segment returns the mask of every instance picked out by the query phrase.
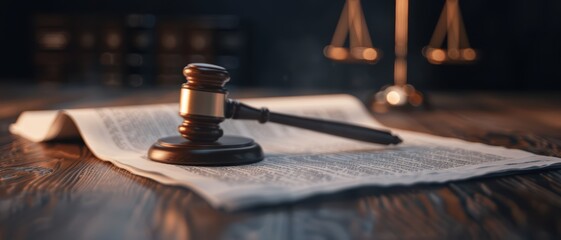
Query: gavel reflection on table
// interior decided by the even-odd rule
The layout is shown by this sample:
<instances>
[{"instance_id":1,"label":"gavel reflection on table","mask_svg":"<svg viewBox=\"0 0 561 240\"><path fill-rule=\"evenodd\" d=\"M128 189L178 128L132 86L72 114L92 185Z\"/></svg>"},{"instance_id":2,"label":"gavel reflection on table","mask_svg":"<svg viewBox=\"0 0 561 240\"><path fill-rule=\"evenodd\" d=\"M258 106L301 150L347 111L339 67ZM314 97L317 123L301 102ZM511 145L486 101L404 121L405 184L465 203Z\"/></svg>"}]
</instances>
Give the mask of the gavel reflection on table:
<instances>
[{"instance_id":1,"label":"gavel reflection on table","mask_svg":"<svg viewBox=\"0 0 561 240\"><path fill-rule=\"evenodd\" d=\"M401 139L387 131L372 129L338 122L315 119L270 112L267 108L256 109L226 97L228 91L223 87L230 78L228 72L223 67L202 63L192 63L184 68L183 73L188 81L182 85L180 99L179 114L184 120L178 129L181 136L173 136L162 138L152 145L148 152L148 157L155 161L173 164L204 166L241 165L260 161L265 157L261 148L254 140L245 137L224 135L219 124L227 118L235 119L256 120L262 123L273 122L362 141L387 145L400 143Z\"/></svg>"}]
</instances>

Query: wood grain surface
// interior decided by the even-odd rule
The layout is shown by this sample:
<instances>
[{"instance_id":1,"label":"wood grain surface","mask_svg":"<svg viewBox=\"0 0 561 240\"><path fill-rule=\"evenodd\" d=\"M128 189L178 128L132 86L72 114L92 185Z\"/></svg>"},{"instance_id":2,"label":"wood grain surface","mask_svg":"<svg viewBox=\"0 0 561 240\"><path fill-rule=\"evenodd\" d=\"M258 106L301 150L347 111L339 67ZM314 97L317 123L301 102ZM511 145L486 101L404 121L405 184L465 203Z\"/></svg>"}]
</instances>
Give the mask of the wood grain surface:
<instances>
[{"instance_id":1,"label":"wood grain surface","mask_svg":"<svg viewBox=\"0 0 561 240\"><path fill-rule=\"evenodd\" d=\"M212 208L200 196L185 188L168 186L137 176L98 159L79 141L43 143L33 143L8 133L8 127L23 110L126 105L177 101L178 93L174 90L109 91L74 89L49 89L17 92L0 90L0 133L0 239L557 239L561 238L561 170L552 169L526 172L505 176L493 176L441 184L427 184L404 187L378 188L363 188L318 196L296 202L231 212L220 211ZM561 157L561 97L557 94L435 93L430 95L431 106L429 110L395 110L385 114L375 114L376 118L387 126L395 127L525 150L540 154ZM256 95L248 91L234 96ZM271 92L257 91L257 95ZM360 98L366 93L357 93Z\"/></svg>"}]
</instances>

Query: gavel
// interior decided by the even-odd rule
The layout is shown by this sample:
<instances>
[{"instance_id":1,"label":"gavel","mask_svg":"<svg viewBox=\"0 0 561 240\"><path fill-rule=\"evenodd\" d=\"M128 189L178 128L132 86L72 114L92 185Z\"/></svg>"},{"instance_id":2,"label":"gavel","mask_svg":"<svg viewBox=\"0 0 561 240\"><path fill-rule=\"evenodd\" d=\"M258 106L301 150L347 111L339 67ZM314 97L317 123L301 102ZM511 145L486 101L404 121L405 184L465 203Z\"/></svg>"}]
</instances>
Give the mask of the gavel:
<instances>
[{"instance_id":1,"label":"gavel","mask_svg":"<svg viewBox=\"0 0 561 240\"><path fill-rule=\"evenodd\" d=\"M230 79L229 74L225 68L215 65L203 63L191 63L182 70L187 82L182 85L180 96L179 114L184 120L178 128L180 135L162 138L152 145L148 152L148 157L152 160L160 162L185 165L206 166L236 165L253 163L263 160L264 155L260 146L250 138L225 135L219 124L227 118L247 120L256 120L261 123L272 122L310 130L356 140L387 145L400 143L401 139L387 131L368 128L339 122L303 117L271 112L266 108L256 109L238 101L227 98L228 91L224 86Z\"/></svg>"}]
</instances>

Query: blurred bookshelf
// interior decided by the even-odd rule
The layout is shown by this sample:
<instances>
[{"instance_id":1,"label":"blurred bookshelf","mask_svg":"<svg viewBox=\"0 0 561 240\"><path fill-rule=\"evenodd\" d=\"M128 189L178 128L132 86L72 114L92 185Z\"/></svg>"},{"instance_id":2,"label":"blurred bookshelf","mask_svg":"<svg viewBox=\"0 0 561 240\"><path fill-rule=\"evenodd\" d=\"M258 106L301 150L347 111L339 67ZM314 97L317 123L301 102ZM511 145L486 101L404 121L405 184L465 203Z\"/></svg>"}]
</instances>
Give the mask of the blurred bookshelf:
<instances>
[{"instance_id":1,"label":"blurred bookshelf","mask_svg":"<svg viewBox=\"0 0 561 240\"><path fill-rule=\"evenodd\" d=\"M77 85L87 85L132 88L177 85L185 81L181 71L184 66L192 62L207 62L224 66L236 80L236 85L242 86L250 81L246 71L250 55L248 47L248 29L237 16L184 16L141 14L111 15L78 15L38 14L33 17L33 36L32 47L34 74L38 83Z\"/></svg>"}]
</instances>

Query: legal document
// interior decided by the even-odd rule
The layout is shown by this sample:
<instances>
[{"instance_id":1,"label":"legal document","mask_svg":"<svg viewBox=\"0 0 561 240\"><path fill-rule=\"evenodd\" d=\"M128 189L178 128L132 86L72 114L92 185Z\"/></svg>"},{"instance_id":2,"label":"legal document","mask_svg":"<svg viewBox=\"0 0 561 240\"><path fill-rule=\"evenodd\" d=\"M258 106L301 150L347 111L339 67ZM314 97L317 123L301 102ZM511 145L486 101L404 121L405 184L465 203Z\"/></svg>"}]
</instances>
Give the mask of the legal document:
<instances>
[{"instance_id":1,"label":"legal document","mask_svg":"<svg viewBox=\"0 0 561 240\"><path fill-rule=\"evenodd\" d=\"M15 123L10 126L10 131L32 141L39 142L81 137L95 156L138 175L153 179L162 183L188 187L202 196L214 207L231 210L260 205L293 201L320 194L367 186L387 186L445 182L471 178L491 174L547 167L561 163L561 158L537 155L529 152L390 128L385 127L374 119L359 100L349 95L333 95L247 99L241 101L255 107L267 106L271 111L343 122L379 129L389 130L403 139L403 143L395 146L380 145L352 140L273 123L261 124L255 121L237 120L226 120L221 125L226 135L238 135L252 138L261 145L265 153L265 159L259 163L237 166L205 167L174 165L151 161L147 157L148 148L159 138L178 134L177 127L183 119L178 116L178 104L166 104L118 107L23 112Z\"/></svg>"}]
</instances>

